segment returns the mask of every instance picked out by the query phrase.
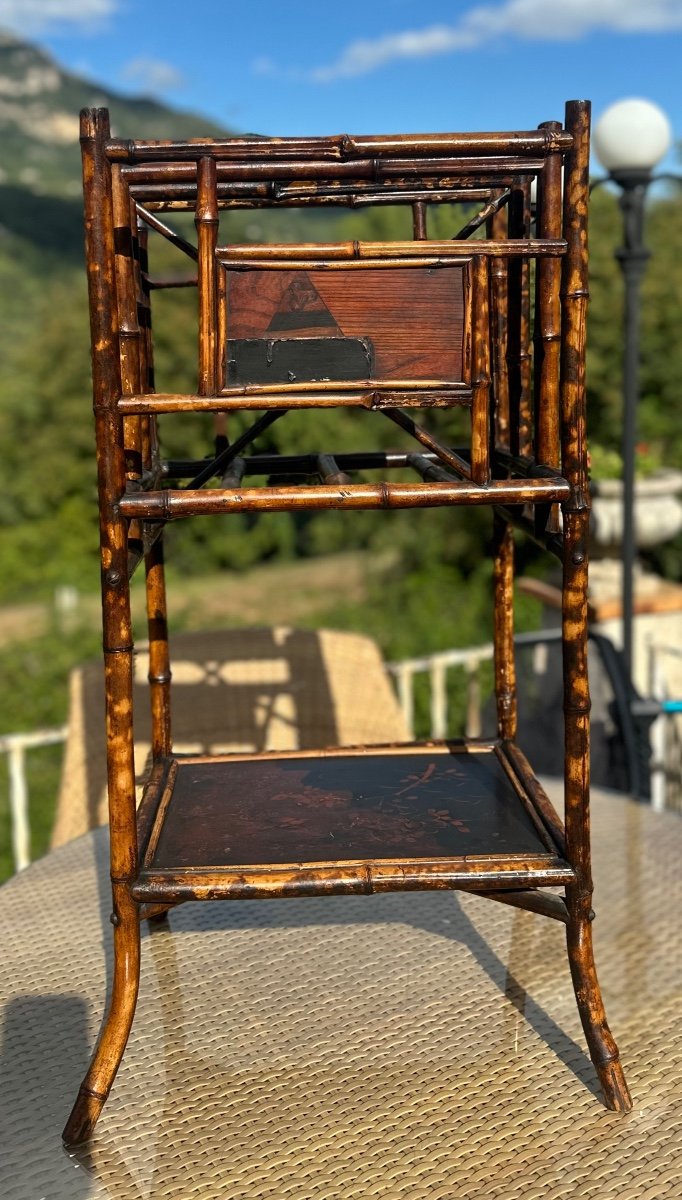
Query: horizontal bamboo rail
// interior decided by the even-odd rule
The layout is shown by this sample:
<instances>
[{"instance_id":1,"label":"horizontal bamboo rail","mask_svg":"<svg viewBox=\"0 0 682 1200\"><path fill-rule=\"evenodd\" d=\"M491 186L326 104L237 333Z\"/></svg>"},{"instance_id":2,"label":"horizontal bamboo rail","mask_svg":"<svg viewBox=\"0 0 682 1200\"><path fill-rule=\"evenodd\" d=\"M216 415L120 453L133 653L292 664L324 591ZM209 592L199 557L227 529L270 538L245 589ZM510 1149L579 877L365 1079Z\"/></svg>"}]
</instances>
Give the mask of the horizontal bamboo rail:
<instances>
[{"instance_id":1,"label":"horizontal bamboo rail","mask_svg":"<svg viewBox=\"0 0 682 1200\"><path fill-rule=\"evenodd\" d=\"M237 195L219 183L217 187L217 206L220 211L258 211L262 209L323 207L328 206L355 209L385 203L393 206L410 205L416 202L423 202L427 205L478 202L478 198L452 194L442 189L409 193L396 191L390 200L377 198L378 192L357 197L354 185L335 196L325 191L307 191L294 197L279 194L280 189L269 198L247 192ZM196 188L187 185L176 195L173 185L133 185L130 190L134 200L143 203L149 213L193 212L196 204ZM496 180L496 187L511 187L515 181L514 175L505 175ZM475 182L461 177L462 192L465 185ZM429 187L428 180L423 180L424 189Z\"/></svg>"},{"instance_id":2,"label":"horizontal bamboo rail","mask_svg":"<svg viewBox=\"0 0 682 1200\"><path fill-rule=\"evenodd\" d=\"M413 181L396 181L390 190L378 188L373 180L338 181L329 183L289 184L276 181L248 182L217 180L217 200L226 207L246 207L271 206L330 205L358 208L370 205L399 204L425 201L432 204L487 201L491 195L491 189L440 184L437 180ZM187 203L187 208L194 207L196 196L196 182L192 180L180 180L173 182L133 182L129 189L133 198L140 201L169 203L171 207Z\"/></svg>"},{"instance_id":3,"label":"horizontal bamboo rail","mask_svg":"<svg viewBox=\"0 0 682 1200\"><path fill-rule=\"evenodd\" d=\"M361 451L336 453L332 455L341 470L354 471L385 469L404 469L413 465L410 460L415 456L431 464L438 461L435 453L424 451L417 455L412 452L400 451ZM312 476L317 472L318 455L314 453L295 455L255 454L243 460L246 475L261 475L268 476L278 473L290 475ZM213 459L179 459L166 461L164 475L168 479L178 479L191 476L212 463ZM467 452L463 449L450 448L453 454L457 454L466 466L462 456ZM159 485L150 481L148 490Z\"/></svg>"},{"instance_id":4,"label":"horizontal bamboo rail","mask_svg":"<svg viewBox=\"0 0 682 1200\"><path fill-rule=\"evenodd\" d=\"M566 253L567 243L562 239L517 239L504 241L481 239L474 242L450 240L431 240L427 243L416 241L366 242L356 240L336 243L260 244L238 244L216 248L216 254L223 264L233 269L244 262L254 267L275 267L280 263L286 264L287 269L314 263L320 268L332 269L337 263L346 268L357 263L374 268L384 266L407 265L414 261L422 265L438 265L450 259L470 261L472 257L511 257L530 258L548 256L560 256Z\"/></svg>"},{"instance_id":5,"label":"horizontal bamboo rail","mask_svg":"<svg viewBox=\"0 0 682 1200\"><path fill-rule=\"evenodd\" d=\"M382 381L366 380L331 384L302 382L291 384L230 386L223 389L220 394L203 396L180 393L149 393L125 395L118 400L118 409L121 414L236 411L265 409L337 407L357 407L372 410L399 407L470 407L471 389L465 384L434 383L430 381Z\"/></svg>"},{"instance_id":6,"label":"horizontal bamboo rail","mask_svg":"<svg viewBox=\"0 0 682 1200\"><path fill-rule=\"evenodd\" d=\"M472 157L478 155L542 155L570 149L573 144L573 135L563 130L535 129L515 132L435 133L373 136L340 134L329 137L248 138L210 139L192 141L144 140L108 138L105 144L105 152L110 161L131 163L164 160L196 160L207 155L219 160L252 158L256 161L321 158L327 161L345 162L368 155L383 157L410 154L415 157L445 152Z\"/></svg>"},{"instance_id":7,"label":"horizontal bamboo rail","mask_svg":"<svg viewBox=\"0 0 682 1200\"><path fill-rule=\"evenodd\" d=\"M465 481L446 483L372 483L343 486L278 486L237 489L181 490L125 494L120 501L119 509L123 517L166 521L190 515L221 515L229 512L288 511L343 508L357 510L439 507L447 505L516 505L558 502L569 495L567 482L507 480L491 482L484 487Z\"/></svg>"},{"instance_id":8,"label":"horizontal bamboo rail","mask_svg":"<svg viewBox=\"0 0 682 1200\"><path fill-rule=\"evenodd\" d=\"M375 184L382 181L414 186L430 177L456 181L461 186L480 187L483 178L486 182L494 180L495 186L510 186L522 176L527 179L540 173L544 166L544 158L485 157L481 158L411 158L384 160L375 157L349 162L334 162L321 160L249 162L245 161L216 161L217 181L310 182L317 180L327 183L333 180L368 180ZM121 173L129 184L186 181L196 179L194 162L157 161L138 166L124 166Z\"/></svg>"}]
</instances>

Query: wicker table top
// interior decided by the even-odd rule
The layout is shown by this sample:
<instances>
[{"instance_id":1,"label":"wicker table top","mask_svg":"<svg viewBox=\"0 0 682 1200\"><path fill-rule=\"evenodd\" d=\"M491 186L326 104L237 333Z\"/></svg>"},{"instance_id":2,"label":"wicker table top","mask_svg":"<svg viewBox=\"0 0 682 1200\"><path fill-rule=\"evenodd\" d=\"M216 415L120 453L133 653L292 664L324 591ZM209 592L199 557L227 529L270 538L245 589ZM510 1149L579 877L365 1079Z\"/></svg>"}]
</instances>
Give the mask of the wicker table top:
<instances>
[{"instance_id":1,"label":"wicker table top","mask_svg":"<svg viewBox=\"0 0 682 1200\"><path fill-rule=\"evenodd\" d=\"M128 1049L92 1146L77 1153L61 1149L60 1134L98 1028L106 973L111 967L105 833L101 829L55 851L0 889L0 981L3 1021L0 1066L0 1194L7 1200L198 1198L304 1200L427 1200L536 1200L682 1197L682 955L680 951L682 823L677 815L658 815L614 795L597 794L594 806L597 960L609 1018L619 1043L636 1108L627 1116L606 1112L599 1102L571 988L561 925L472 896L447 892L185 905L143 942L142 992Z\"/></svg>"}]
</instances>

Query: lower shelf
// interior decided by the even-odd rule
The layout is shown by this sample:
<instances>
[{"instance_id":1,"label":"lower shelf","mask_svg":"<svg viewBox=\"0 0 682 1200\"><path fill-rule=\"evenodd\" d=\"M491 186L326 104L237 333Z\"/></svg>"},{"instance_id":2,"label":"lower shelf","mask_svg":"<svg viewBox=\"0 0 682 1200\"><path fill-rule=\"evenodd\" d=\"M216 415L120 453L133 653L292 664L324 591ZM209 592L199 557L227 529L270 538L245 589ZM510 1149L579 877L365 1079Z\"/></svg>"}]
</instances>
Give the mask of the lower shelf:
<instances>
[{"instance_id":1,"label":"lower shelf","mask_svg":"<svg viewBox=\"0 0 682 1200\"><path fill-rule=\"evenodd\" d=\"M459 742L418 744L240 756L171 758L154 769L139 812L141 869L132 891L137 900L154 902L456 887L472 890L523 888L570 883L576 877L561 852L560 821L515 748L498 743Z\"/></svg>"}]
</instances>

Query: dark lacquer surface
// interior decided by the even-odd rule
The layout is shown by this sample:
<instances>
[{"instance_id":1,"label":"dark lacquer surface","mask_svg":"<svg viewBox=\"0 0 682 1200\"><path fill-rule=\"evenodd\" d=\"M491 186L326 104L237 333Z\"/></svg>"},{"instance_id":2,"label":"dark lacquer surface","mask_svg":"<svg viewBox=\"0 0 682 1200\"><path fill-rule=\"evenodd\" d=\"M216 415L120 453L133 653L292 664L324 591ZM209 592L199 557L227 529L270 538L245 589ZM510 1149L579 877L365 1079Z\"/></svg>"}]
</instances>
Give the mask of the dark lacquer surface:
<instances>
[{"instance_id":1,"label":"dark lacquer surface","mask_svg":"<svg viewBox=\"0 0 682 1200\"><path fill-rule=\"evenodd\" d=\"M252 865L356 859L459 857L463 855L521 853L534 855L549 853L532 820L512 788L498 759L491 753L369 755L207 763L180 762L175 786L153 861L155 867Z\"/></svg>"},{"instance_id":2,"label":"dark lacquer surface","mask_svg":"<svg viewBox=\"0 0 682 1200\"><path fill-rule=\"evenodd\" d=\"M373 348L369 339L338 336L319 337L273 337L229 340L228 344L227 381L230 385L255 383L266 384L328 380L346 381L363 380L373 376Z\"/></svg>"}]
</instances>

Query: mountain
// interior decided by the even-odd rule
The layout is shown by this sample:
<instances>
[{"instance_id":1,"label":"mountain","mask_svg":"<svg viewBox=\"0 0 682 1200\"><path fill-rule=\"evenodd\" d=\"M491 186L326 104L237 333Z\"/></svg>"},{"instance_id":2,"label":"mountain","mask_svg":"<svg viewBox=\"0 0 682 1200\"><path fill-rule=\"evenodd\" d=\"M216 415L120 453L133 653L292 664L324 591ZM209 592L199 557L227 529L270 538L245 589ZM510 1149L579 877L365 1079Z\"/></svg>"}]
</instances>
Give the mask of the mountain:
<instances>
[{"instance_id":1,"label":"mountain","mask_svg":"<svg viewBox=\"0 0 682 1200\"><path fill-rule=\"evenodd\" d=\"M98 83L69 72L39 47L0 29L0 328L21 338L23 326L31 319L35 293L50 277L60 276L66 267L82 268L83 246L79 112L82 107L97 106L108 107L114 136L156 139L230 136L235 131L219 127L201 114L183 112L146 96L129 97L109 90ZM275 240L295 240L298 214L286 209L268 226ZM241 240L248 239L248 213L238 213L231 226L240 229ZM327 219L324 211L312 217L321 224Z\"/></svg>"},{"instance_id":2,"label":"mountain","mask_svg":"<svg viewBox=\"0 0 682 1200\"><path fill-rule=\"evenodd\" d=\"M124 137L179 138L201 136L229 136L229 130L219 129L205 117L173 109L151 98L123 96L65 70L43 50L6 32L0 32L0 183L25 190L33 194L69 198L80 197L79 109L89 106L109 107L114 135Z\"/></svg>"}]
</instances>

